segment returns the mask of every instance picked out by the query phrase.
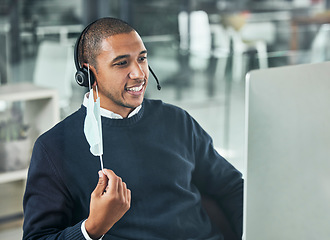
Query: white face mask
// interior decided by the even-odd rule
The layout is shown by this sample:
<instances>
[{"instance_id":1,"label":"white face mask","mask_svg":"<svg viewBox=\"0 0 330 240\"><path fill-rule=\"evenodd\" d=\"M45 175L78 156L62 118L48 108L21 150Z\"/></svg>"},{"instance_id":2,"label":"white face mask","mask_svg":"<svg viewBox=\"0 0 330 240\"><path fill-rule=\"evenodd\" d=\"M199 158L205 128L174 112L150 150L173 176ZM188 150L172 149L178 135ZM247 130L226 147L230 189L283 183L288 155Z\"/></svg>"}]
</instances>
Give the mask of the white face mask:
<instances>
[{"instance_id":1,"label":"white face mask","mask_svg":"<svg viewBox=\"0 0 330 240\"><path fill-rule=\"evenodd\" d=\"M93 89L94 88L90 88L90 90L89 94L86 115L84 125L84 131L88 144L89 142L90 148L90 152L95 156L100 156L101 168L102 170L103 168L103 162L102 158L103 152L103 148L102 127L100 111L100 99L98 95L98 90L96 85L96 91L97 95L96 102L94 102ZM88 66L88 74L89 72L89 64Z\"/></svg>"}]
</instances>

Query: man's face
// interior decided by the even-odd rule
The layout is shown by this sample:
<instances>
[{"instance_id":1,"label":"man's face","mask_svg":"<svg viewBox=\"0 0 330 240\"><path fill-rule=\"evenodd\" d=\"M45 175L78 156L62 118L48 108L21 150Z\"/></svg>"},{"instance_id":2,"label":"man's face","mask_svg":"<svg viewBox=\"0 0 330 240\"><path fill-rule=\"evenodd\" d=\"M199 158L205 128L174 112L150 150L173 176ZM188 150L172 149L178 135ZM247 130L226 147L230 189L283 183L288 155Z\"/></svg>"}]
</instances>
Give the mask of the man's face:
<instances>
[{"instance_id":1,"label":"man's face","mask_svg":"<svg viewBox=\"0 0 330 240\"><path fill-rule=\"evenodd\" d=\"M101 44L101 53L96 57L97 65L97 71L93 71L95 74L101 103L101 107L126 117L131 111L142 103L147 85L149 73L147 58L147 51L139 35L134 30L133 32L114 35L103 40Z\"/></svg>"}]
</instances>

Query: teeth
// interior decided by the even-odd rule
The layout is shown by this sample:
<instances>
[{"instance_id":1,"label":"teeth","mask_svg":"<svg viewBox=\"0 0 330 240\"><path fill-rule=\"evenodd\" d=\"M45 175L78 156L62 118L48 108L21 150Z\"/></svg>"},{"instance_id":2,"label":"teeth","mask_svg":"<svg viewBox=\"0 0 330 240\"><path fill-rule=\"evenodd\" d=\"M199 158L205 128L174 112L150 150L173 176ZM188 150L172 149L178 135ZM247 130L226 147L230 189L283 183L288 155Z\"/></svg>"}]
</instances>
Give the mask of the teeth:
<instances>
[{"instance_id":1,"label":"teeth","mask_svg":"<svg viewBox=\"0 0 330 240\"><path fill-rule=\"evenodd\" d=\"M144 84L140 85L142 86L137 87L127 88L128 91L132 91L137 92L142 90Z\"/></svg>"}]
</instances>

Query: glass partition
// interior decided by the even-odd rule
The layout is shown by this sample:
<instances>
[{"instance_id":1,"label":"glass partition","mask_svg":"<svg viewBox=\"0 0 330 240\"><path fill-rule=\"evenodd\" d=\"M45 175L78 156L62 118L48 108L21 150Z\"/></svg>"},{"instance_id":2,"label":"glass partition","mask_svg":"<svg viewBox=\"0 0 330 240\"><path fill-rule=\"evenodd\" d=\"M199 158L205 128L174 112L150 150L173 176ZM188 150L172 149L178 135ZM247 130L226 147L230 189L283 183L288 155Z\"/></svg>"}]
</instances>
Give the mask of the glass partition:
<instances>
[{"instance_id":1,"label":"glass partition","mask_svg":"<svg viewBox=\"0 0 330 240\"><path fill-rule=\"evenodd\" d=\"M87 24L99 17L109 16L118 17L127 21L138 30L148 50L148 61L160 81L163 89L159 92L151 74L146 97L157 99L180 106L189 112L213 138L215 147L232 163L240 169L243 163L244 129L244 112L245 74L254 69L326 61L330 61L330 26L329 1L262 1L252 0L238 1L218 0L144 1L122 0L107 1L97 0L0 0L0 88L16 84L29 83L36 87L48 88L56 91L58 96L56 107L60 114L59 120L64 118L79 108L87 90L77 85L74 80L75 68L73 60L73 47L77 37ZM0 181L0 234L7 229L1 225L19 219L17 234L21 234L21 204L24 176L3 185ZM0 119L7 118L8 110L6 100L0 98ZM2 195L11 196L15 201L3 197Z\"/></svg>"}]
</instances>

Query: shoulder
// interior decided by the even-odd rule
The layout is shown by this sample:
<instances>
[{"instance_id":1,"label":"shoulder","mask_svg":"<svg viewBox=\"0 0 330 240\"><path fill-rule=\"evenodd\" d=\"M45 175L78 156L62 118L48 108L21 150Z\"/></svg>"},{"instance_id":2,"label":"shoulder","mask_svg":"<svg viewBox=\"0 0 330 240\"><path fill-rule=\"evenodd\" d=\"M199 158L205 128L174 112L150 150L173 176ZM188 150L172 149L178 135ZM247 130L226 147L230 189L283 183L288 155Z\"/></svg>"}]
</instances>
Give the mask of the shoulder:
<instances>
[{"instance_id":1,"label":"shoulder","mask_svg":"<svg viewBox=\"0 0 330 240\"><path fill-rule=\"evenodd\" d=\"M168 114L181 114L185 115L187 114L189 115L186 111L178 106L168 103L166 103L161 100L145 99L144 101L144 105L147 110L150 111L150 110L155 111L159 111Z\"/></svg>"},{"instance_id":2,"label":"shoulder","mask_svg":"<svg viewBox=\"0 0 330 240\"><path fill-rule=\"evenodd\" d=\"M81 108L67 117L45 132L40 135L37 140L37 142L48 142L61 141L63 140L60 140L69 135L73 135L83 130L84 119L85 113L85 107L82 106Z\"/></svg>"},{"instance_id":3,"label":"shoulder","mask_svg":"<svg viewBox=\"0 0 330 240\"><path fill-rule=\"evenodd\" d=\"M166 103L160 100L149 100L149 99L144 101L145 107L145 114L155 120L156 117L156 121L159 123L167 125L171 125L172 128L176 126L180 127L181 128L187 128L191 129L192 128L199 127L199 124L197 122L187 111L180 107L169 103Z\"/></svg>"}]
</instances>

